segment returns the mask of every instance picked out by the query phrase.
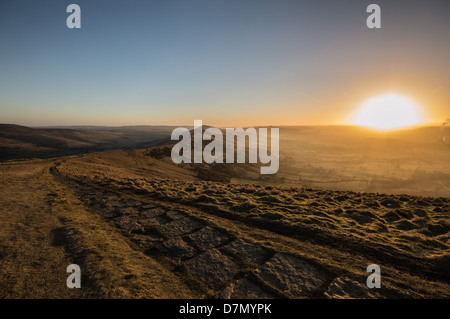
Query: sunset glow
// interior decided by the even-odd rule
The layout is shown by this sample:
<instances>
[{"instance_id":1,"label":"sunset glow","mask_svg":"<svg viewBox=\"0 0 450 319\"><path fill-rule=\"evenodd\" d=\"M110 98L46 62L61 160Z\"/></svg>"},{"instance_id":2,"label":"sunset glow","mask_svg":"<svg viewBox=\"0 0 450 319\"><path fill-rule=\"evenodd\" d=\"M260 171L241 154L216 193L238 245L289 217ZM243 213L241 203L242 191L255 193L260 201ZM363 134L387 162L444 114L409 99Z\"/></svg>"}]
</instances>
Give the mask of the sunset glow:
<instances>
[{"instance_id":1,"label":"sunset glow","mask_svg":"<svg viewBox=\"0 0 450 319\"><path fill-rule=\"evenodd\" d=\"M412 99L396 94L387 94L380 96L374 97L363 103L352 120L351 124L382 130L389 130L424 124L424 119L420 111L418 104Z\"/></svg>"}]
</instances>

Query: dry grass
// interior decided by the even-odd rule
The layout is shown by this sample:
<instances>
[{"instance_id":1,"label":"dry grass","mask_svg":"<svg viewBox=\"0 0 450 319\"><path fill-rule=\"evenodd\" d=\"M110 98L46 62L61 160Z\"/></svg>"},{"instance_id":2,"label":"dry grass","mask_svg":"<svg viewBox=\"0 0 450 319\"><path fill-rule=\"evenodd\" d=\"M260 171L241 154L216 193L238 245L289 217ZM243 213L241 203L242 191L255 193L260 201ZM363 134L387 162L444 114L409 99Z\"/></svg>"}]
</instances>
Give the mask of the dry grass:
<instances>
[{"instance_id":1,"label":"dry grass","mask_svg":"<svg viewBox=\"0 0 450 319\"><path fill-rule=\"evenodd\" d=\"M127 167L107 167L105 163L100 164L94 156L65 162L57 167L58 174L97 188L112 190L162 203L176 203L180 206L194 209L191 213L211 221L239 237L258 242L275 251L281 251L307 258L332 274L348 274L356 278L364 276L364 266L373 263L382 264L387 271L385 281L393 296L416 297L440 297L448 295L450 275L443 265L449 256L449 222L450 200L446 198L435 198L414 196L316 190L305 188L287 188L253 184L231 184L197 180L190 176L188 180L178 180L173 177L159 178L132 173ZM183 176L189 176L189 169L184 169Z\"/></svg>"},{"instance_id":2,"label":"dry grass","mask_svg":"<svg viewBox=\"0 0 450 319\"><path fill-rule=\"evenodd\" d=\"M258 270L280 253L295 257L316 269L325 280L303 297L318 298L333 295L328 289L333 282L353 286L346 281L364 283L367 276L366 267L374 262L382 267L383 287L377 296L397 298L446 298L450 297L449 248L450 226L449 219L450 199L443 198L326 190L268 185L270 181L232 184L226 181L242 175L241 170L256 171L258 167L174 165L167 156L166 147L150 149L93 154L48 160L35 160L0 163L2 190L0 222L0 276L5 284L0 287L0 298L194 298L217 297L230 285L236 285L244 279L250 281L258 292L281 298L296 296L270 279L261 277ZM65 286L66 266L72 263L80 264L82 271L82 290L70 290ZM205 249L198 240L198 231L213 230L225 238L220 244ZM232 242L245 242L249 249L237 255L225 247ZM263 251L263 260L249 261L242 257L251 256L251 246ZM228 272L209 273L208 267L222 262L228 265ZM217 259L205 264L202 255ZM219 284L204 278L217 278Z\"/></svg>"},{"instance_id":3,"label":"dry grass","mask_svg":"<svg viewBox=\"0 0 450 319\"><path fill-rule=\"evenodd\" d=\"M1 249L0 264L2 283L0 290L0 297L7 298L177 298L196 297L196 293L192 291L177 277L141 251L133 249L133 244L114 227L86 209L82 203L74 196L72 191L54 180L49 170L53 163L41 161L1 165L2 181L1 218ZM79 264L82 271L82 290L71 290L66 287L66 267L71 263Z\"/></svg>"}]
</instances>

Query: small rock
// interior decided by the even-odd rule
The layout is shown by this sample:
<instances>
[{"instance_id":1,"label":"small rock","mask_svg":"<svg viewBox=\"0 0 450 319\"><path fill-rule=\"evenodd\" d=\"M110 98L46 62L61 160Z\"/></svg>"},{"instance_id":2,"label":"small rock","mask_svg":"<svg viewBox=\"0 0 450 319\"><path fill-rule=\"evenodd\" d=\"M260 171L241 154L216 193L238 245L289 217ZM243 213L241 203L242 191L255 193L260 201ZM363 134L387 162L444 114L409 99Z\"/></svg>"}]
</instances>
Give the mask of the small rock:
<instances>
[{"instance_id":1,"label":"small rock","mask_svg":"<svg viewBox=\"0 0 450 319\"><path fill-rule=\"evenodd\" d=\"M228 240L228 236L224 235L219 231L208 226L188 236L189 238L201 247L205 249L209 249L220 245Z\"/></svg>"},{"instance_id":2,"label":"small rock","mask_svg":"<svg viewBox=\"0 0 450 319\"><path fill-rule=\"evenodd\" d=\"M219 253L217 250L213 249L195 258L185 262L183 266L186 270L190 274L206 284L210 288L216 290L221 288L235 276L239 271L239 267L229 258Z\"/></svg>"},{"instance_id":3,"label":"small rock","mask_svg":"<svg viewBox=\"0 0 450 319\"><path fill-rule=\"evenodd\" d=\"M320 287L325 282L325 276L314 266L294 256L280 253L278 253L261 267L261 268L254 270L254 274L271 285L277 288L290 298L308 297L312 292Z\"/></svg>"},{"instance_id":4,"label":"small rock","mask_svg":"<svg viewBox=\"0 0 450 319\"><path fill-rule=\"evenodd\" d=\"M180 238L176 238L160 243L157 248L159 252L164 254L171 258L176 260L180 260L190 258L194 256L195 252L194 248L190 246Z\"/></svg>"},{"instance_id":5,"label":"small rock","mask_svg":"<svg viewBox=\"0 0 450 319\"><path fill-rule=\"evenodd\" d=\"M237 239L223 247L222 249L229 254L234 256L245 261L254 263L259 264L263 263L267 256L270 251L267 249L259 245L249 243L241 239Z\"/></svg>"},{"instance_id":6,"label":"small rock","mask_svg":"<svg viewBox=\"0 0 450 319\"><path fill-rule=\"evenodd\" d=\"M113 221L116 226L122 229L128 233L143 233L144 229L137 221L133 219L128 216L122 216L114 219Z\"/></svg>"},{"instance_id":7,"label":"small rock","mask_svg":"<svg viewBox=\"0 0 450 319\"><path fill-rule=\"evenodd\" d=\"M171 222L164 225L161 225L157 227L158 231L168 236L178 236L183 235L189 233L202 226L200 223L192 219L188 218L183 218Z\"/></svg>"},{"instance_id":8,"label":"small rock","mask_svg":"<svg viewBox=\"0 0 450 319\"><path fill-rule=\"evenodd\" d=\"M154 247L155 243L159 241L161 239L160 238L154 235L149 235L135 234L131 239L131 241L135 243L140 247L143 249L147 250L153 247Z\"/></svg>"}]
</instances>

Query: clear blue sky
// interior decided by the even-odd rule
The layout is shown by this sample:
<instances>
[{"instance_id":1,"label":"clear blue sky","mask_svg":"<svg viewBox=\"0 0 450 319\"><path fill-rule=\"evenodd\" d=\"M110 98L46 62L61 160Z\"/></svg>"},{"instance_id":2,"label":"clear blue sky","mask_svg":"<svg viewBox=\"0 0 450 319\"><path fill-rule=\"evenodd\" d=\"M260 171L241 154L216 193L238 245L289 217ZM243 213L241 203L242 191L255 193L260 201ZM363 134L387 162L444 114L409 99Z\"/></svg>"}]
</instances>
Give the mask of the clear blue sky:
<instances>
[{"instance_id":1,"label":"clear blue sky","mask_svg":"<svg viewBox=\"0 0 450 319\"><path fill-rule=\"evenodd\" d=\"M14 123L26 125L77 125L192 124L194 119L201 119L211 125L277 125L338 123L362 101L374 95L392 91L410 95L424 105L433 120L450 115L450 33L450 1L400 1L318 0L314 1L274 0L135 1L35 0L1 0L0 5L0 123ZM382 29L370 31L366 26L366 6L376 2L382 7ZM81 6L81 29L68 29L66 25L66 8L71 2Z\"/></svg>"}]
</instances>

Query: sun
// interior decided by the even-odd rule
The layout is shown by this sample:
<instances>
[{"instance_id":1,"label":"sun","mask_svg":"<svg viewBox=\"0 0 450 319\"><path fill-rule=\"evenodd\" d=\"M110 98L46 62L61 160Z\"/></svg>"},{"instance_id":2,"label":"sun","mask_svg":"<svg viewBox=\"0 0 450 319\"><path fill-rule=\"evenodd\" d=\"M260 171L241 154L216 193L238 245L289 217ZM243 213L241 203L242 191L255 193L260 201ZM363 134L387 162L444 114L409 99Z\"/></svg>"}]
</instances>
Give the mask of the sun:
<instances>
[{"instance_id":1,"label":"sun","mask_svg":"<svg viewBox=\"0 0 450 319\"><path fill-rule=\"evenodd\" d=\"M350 124L372 128L380 130L390 130L408 127L423 124L424 120L417 103L413 100L407 97L392 93L371 98L362 104L360 108L356 113Z\"/></svg>"}]
</instances>

